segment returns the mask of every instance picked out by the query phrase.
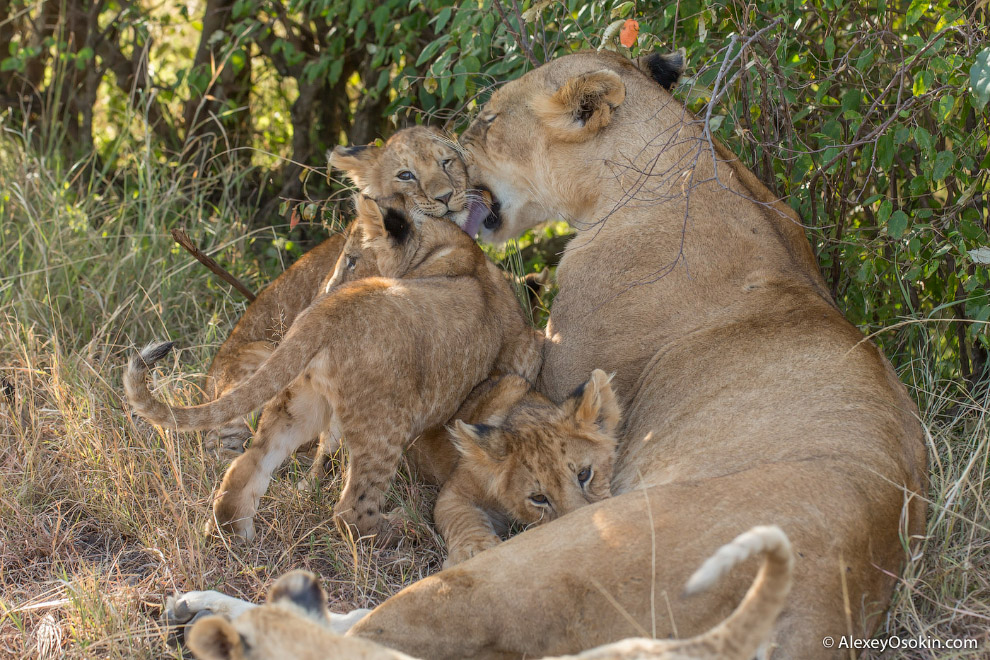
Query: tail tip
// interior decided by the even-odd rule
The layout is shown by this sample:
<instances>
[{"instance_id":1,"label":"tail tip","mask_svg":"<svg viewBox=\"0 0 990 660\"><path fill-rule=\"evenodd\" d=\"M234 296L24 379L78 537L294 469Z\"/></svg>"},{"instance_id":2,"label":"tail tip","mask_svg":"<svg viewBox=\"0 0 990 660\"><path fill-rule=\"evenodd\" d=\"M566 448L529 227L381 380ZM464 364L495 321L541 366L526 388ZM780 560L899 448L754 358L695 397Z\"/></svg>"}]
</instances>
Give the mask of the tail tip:
<instances>
[{"instance_id":1,"label":"tail tip","mask_svg":"<svg viewBox=\"0 0 990 660\"><path fill-rule=\"evenodd\" d=\"M689 579L684 589L684 595L689 596L705 591L731 570L738 563L754 555L781 550L789 554L791 550L790 542L786 534L781 528L773 525L755 527L741 534L732 541L722 547L699 567Z\"/></svg>"},{"instance_id":2,"label":"tail tip","mask_svg":"<svg viewBox=\"0 0 990 660\"><path fill-rule=\"evenodd\" d=\"M174 341L151 343L139 352L132 361L137 366L149 368L169 354L175 345Z\"/></svg>"}]
</instances>

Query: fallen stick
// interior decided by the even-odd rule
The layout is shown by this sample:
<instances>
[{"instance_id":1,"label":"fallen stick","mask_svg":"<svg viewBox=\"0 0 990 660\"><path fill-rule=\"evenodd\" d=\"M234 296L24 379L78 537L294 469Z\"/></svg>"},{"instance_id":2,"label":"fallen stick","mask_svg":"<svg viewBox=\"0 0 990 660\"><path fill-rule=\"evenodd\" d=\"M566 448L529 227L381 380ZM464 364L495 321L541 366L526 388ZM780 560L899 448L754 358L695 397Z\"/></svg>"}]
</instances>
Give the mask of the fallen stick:
<instances>
[{"instance_id":1,"label":"fallen stick","mask_svg":"<svg viewBox=\"0 0 990 660\"><path fill-rule=\"evenodd\" d=\"M217 262L194 245L183 228L175 228L170 231L173 239L181 246L194 256L197 260L222 279L231 285L241 293L252 303L256 298L255 294L240 281L217 263Z\"/></svg>"}]
</instances>

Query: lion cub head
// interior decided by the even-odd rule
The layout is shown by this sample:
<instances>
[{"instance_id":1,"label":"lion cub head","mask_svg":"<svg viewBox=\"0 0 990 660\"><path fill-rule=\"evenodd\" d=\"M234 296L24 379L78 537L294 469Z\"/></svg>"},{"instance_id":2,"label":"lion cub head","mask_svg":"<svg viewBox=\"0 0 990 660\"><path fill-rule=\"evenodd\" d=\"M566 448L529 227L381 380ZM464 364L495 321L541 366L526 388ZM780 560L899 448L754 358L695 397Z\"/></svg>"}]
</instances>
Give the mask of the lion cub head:
<instances>
[{"instance_id":1,"label":"lion cub head","mask_svg":"<svg viewBox=\"0 0 990 660\"><path fill-rule=\"evenodd\" d=\"M474 478L486 481L486 489L514 519L525 524L543 524L583 506L609 497L616 442L616 430L621 418L621 411L610 384L610 377L601 370L594 370L590 379L561 404L557 405L525 384L526 393L504 413L490 416L484 424L468 424L458 419L451 429L451 439L461 455L458 469L469 469Z\"/></svg>"},{"instance_id":2,"label":"lion cub head","mask_svg":"<svg viewBox=\"0 0 990 660\"><path fill-rule=\"evenodd\" d=\"M374 198L384 198L399 195L408 202L407 213L417 225L427 218L442 218L455 222L473 236L489 213L485 199L468 185L467 170L456 143L436 128L417 126L398 131L381 147L370 145L345 147L339 145L329 155L329 166L344 171L362 193Z\"/></svg>"}]
</instances>

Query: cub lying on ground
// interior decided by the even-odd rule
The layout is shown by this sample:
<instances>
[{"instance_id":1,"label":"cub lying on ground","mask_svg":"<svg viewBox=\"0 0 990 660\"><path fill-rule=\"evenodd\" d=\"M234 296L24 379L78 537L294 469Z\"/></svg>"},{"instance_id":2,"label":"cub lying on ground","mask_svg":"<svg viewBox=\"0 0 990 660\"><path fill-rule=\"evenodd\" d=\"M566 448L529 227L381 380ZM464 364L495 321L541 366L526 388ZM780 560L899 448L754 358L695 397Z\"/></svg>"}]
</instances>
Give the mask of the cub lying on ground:
<instances>
[{"instance_id":1,"label":"cub lying on ground","mask_svg":"<svg viewBox=\"0 0 990 660\"><path fill-rule=\"evenodd\" d=\"M356 201L365 249L374 255L380 277L365 278L342 286L317 300L295 320L284 340L256 372L215 401L193 407L172 407L153 398L145 381L148 368L167 354L173 344L152 345L131 360L123 380L127 397L137 413L159 425L179 430L211 428L266 403L254 442L226 471L214 509L215 521L249 540L255 536L253 518L273 472L294 449L326 430L333 414L338 416L350 456L344 488L334 513L338 521L354 526L361 535L386 532L381 508L405 446L423 431L450 419L473 388L495 370L510 373L527 364L532 376L538 368L542 337L526 323L514 294L497 267L489 262L474 240L449 221L426 218L414 226L393 200L381 200L381 206L362 196Z\"/></svg>"},{"instance_id":2,"label":"cub lying on ground","mask_svg":"<svg viewBox=\"0 0 990 660\"><path fill-rule=\"evenodd\" d=\"M327 612L325 595L312 573L294 570L280 578L271 589L267 605L255 606L211 592L198 592L203 604L215 604L217 612L238 613L232 621L217 615L199 617L186 635L186 643L199 660L259 660L263 658L278 658L286 660L321 660L325 658L361 658L365 660L414 660L410 656L359 637L341 636L339 632L355 622L353 618ZM750 660L768 636L790 590L793 568L793 554L787 536L777 527L755 527L721 548L698 569L687 583L686 593L693 594L710 588L738 564L753 556L764 555L763 565L742 602L723 622L699 636L684 640L628 639L600 646L559 660ZM167 610L174 612L179 601L170 600Z\"/></svg>"},{"instance_id":3,"label":"cub lying on ground","mask_svg":"<svg viewBox=\"0 0 990 660\"><path fill-rule=\"evenodd\" d=\"M434 520L449 549L444 568L448 568L500 543L494 524L504 530L512 520L539 525L609 496L616 441L615 431L622 415L606 374L595 369L589 381L559 406L534 390L529 382L515 374L492 378L478 386L459 411L449 431L451 440L461 456L453 473L441 491L434 508Z\"/></svg>"},{"instance_id":4,"label":"cub lying on ground","mask_svg":"<svg viewBox=\"0 0 990 660\"><path fill-rule=\"evenodd\" d=\"M328 167L338 169L365 193L376 199L395 195L403 201L403 211L416 222L424 218L445 218L467 228L476 227L489 215L488 207L479 194L469 188L465 165L447 137L435 128L417 126L398 131L381 146L337 146L330 155ZM217 352L206 376L206 400L214 400L251 375L268 357L296 318L324 290L336 264L346 237L339 234L330 237L307 253L260 293L248 308ZM207 445L235 455L242 453L252 431L243 418L237 417L207 435Z\"/></svg>"}]
</instances>

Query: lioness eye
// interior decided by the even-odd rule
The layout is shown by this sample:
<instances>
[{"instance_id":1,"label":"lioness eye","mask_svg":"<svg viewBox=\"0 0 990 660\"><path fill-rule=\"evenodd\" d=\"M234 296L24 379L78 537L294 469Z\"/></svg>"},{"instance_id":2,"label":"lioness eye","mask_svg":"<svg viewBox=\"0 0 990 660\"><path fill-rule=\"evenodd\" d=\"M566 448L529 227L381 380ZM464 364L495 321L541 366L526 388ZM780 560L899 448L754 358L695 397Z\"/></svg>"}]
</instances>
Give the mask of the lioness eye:
<instances>
[{"instance_id":1,"label":"lioness eye","mask_svg":"<svg viewBox=\"0 0 990 660\"><path fill-rule=\"evenodd\" d=\"M411 181L416 179L415 175L409 171L400 171L397 176L398 179L404 181Z\"/></svg>"},{"instance_id":2,"label":"lioness eye","mask_svg":"<svg viewBox=\"0 0 990 660\"><path fill-rule=\"evenodd\" d=\"M534 503L540 506L544 506L548 505L548 498L544 494L540 493L541 494L535 494L530 496L530 500Z\"/></svg>"},{"instance_id":3,"label":"lioness eye","mask_svg":"<svg viewBox=\"0 0 990 660\"><path fill-rule=\"evenodd\" d=\"M585 467L577 475L580 486L584 486L592 479L593 472L591 467Z\"/></svg>"},{"instance_id":4,"label":"lioness eye","mask_svg":"<svg viewBox=\"0 0 990 660\"><path fill-rule=\"evenodd\" d=\"M348 270L353 270L356 265L356 260L353 256L347 255L346 257L346 261L345 265Z\"/></svg>"},{"instance_id":5,"label":"lioness eye","mask_svg":"<svg viewBox=\"0 0 990 660\"><path fill-rule=\"evenodd\" d=\"M490 124L494 122L498 115L496 114L492 114L487 117L483 118L483 122L484 121L488 124Z\"/></svg>"}]
</instances>

